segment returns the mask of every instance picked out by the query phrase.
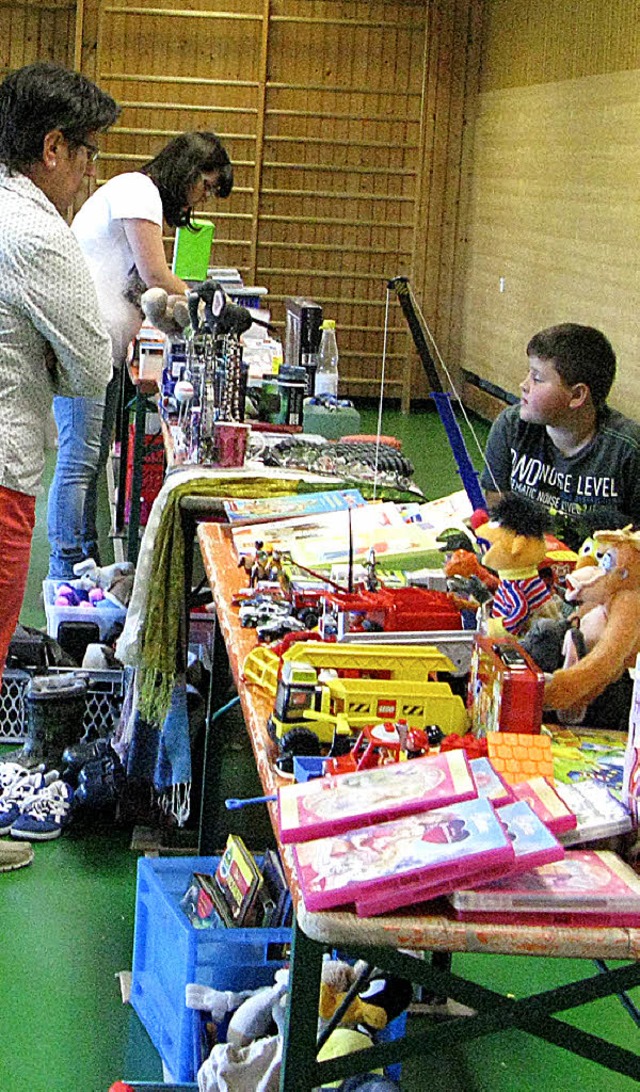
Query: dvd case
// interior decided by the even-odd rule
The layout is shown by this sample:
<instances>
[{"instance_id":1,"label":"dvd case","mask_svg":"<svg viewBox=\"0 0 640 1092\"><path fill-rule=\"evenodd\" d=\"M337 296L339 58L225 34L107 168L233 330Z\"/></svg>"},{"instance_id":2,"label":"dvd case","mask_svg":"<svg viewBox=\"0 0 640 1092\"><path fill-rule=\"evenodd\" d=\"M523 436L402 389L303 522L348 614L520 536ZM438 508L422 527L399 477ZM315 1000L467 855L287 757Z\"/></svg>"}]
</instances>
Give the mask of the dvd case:
<instances>
[{"instance_id":1,"label":"dvd case","mask_svg":"<svg viewBox=\"0 0 640 1092\"><path fill-rule=\"evenodd\" d=\"M568 850L564 858L528 871L515 878L509 877L496 881L483 889L457 891L449 898L458 917L464 919L533 924L601 925L640 927L640 877L612 851Z\"/></svg>"},{"instance_id":2,"label":"dvd case","mask_svg":"<svg viewBox=\"0 0 640 1092\"><path fill-rule=\"evenodd\" d=\"M392 821L347 831L340 835L303 843L294 847L293 852L296 869L306 907L313 911L356 902L365 896L411 879L435 877L440 881L451 878L450 890L460 885L461 877L473 870L488 869L513 861L515 856L511 840L489 801L477 798L443 808L414 814Z\"/></svg>"},{"instance_id":3,"label":"dvd case","mask_svg":"<svg viewBox=\"0 0 640 1092\"><path fill-rule=\"evenodd\" d=\"M568 806L545 777L534 777L512 787L513 794L517 799L526 801L551 831L558 835L574 829L577 825L577 818L575 814Z\"/></svg>"},{"instance_id":4,"label":"dvd case","mask_svg":"<svg viewBox=\"0 0 640 1092\"><path fill-rule=\"evenodd\" d=\"M544 863L561 859L566 851L526 802L517 801L500 807L498 816L506 831L515 855L513 859L479 866L475 863L465 877L464 883L472 887L482 886L506 875L510 877ZM356 902L358 916L370 916L398 909L406 905L431 899L452 892L452 877L443 878L435 877L409 879L364 896Z\"/></svg>"},{"instance_id":5,"label":"dvd case","mask_svg":"<svg viewBox=\"0 0 640 1092\"><path fill-rule=\"evenodd\" d=\"M388 764L359 772L326 775L306 782L281 786L278 793L278 816L281 841L286 845L321 838L361 826L365 823L378 823L417 811L422 811L475 797L476 790L466 753L459 749L407 761Z\"/></svg>"}]
</instances>

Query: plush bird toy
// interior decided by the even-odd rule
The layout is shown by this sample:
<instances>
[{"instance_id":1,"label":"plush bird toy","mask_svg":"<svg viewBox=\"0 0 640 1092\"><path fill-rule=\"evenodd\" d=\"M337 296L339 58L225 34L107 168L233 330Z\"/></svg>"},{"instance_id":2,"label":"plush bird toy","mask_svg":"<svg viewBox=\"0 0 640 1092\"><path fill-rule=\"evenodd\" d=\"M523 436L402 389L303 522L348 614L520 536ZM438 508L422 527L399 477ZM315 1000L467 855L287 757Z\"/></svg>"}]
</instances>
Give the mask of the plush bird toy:
<instances>
[{"instance_id":1,"label":"plush bird toy","mask_svg":"<svg viewBox=\"0 0 640 1092\"><path fill-rule=\"evenodd\" d=\"M586 655L570 666L555 671L545 686L544 704L548 708L564 710L582 706L592 701L621 676L626 668L633 666L640 647L640 531L632 531L630 526L622 530L598 531L596 535L598 545L604 551L598 566L577 570L591 577L574 583L575 593L580 605L580 624L586 628L591 646ZM594 626L602 629L598 638Z\"/></svg>"},{"instance_id":2,"label":"plush bird toy","mask_svg":"<svg viewBox=\"0 0 640 1092\"><path fill-rule=\"evenodd\" d=\"M494 597L486 629L491 637L508 635L517 636L526 633L535 617L560 617L560 603L539 575L538 567L546 555L545 526L544 516L541 510L517 494L506 493L492 511L490 519L476 530L490 545L482 560L483 565L497 571L500 582Z\"/></svg>"}]
</instances>

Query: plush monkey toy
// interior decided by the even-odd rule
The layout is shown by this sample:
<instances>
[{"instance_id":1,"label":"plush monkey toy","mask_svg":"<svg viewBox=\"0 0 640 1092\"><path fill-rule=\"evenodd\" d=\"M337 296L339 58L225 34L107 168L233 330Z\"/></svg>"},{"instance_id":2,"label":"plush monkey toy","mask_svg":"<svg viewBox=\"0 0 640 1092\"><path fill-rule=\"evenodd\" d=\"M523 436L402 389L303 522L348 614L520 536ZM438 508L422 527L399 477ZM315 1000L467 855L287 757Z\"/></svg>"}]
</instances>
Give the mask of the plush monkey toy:
<instances>
[{"instance_id":1,"label":"plush monkey toy","mask_svg":"<svg viewBox=\"0 0 640 1092\"><path fill-rule=\"evenodd\" d=\"M169 295L163 288L153 287L144 292L140 299L140 303L146 318L156 328L170 335L180 335L190 321L187 301L185 295L175 294Z\"/></svg>"},{"instance_id":2,"label":"plush monkey toy","mask_svg":"<svg viewBox=\"0 0 640 1092\"><path fill-rule=\"evenodd\" d=\"M633 666L640 647L640 531L632 532L630 526L622 530L598 531L596 536L599 547L606 549L598 566L589 570L594 575L590 581L581 583L577 592L581 606L579 611L585 617L597 608L602 624L602 631L589 652L570 667L556 670L546 684L544 702L547 708L563 710L590 703L604 691L608 685L620 678L626 668Z\"/></svg>"}]
</instances>

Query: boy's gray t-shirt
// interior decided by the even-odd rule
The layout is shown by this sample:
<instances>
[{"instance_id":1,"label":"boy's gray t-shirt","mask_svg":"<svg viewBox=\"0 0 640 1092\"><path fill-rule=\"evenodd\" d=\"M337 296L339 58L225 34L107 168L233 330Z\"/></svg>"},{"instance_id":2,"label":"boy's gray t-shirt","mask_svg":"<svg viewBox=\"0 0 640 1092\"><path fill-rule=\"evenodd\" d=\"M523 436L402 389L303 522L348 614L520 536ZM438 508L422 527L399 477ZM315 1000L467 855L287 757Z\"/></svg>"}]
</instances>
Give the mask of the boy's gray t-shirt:
<instances>
[{"instance_id":1,"label":"boy's gray t-shirt","mask_svg":"<svg viewBox=\"0 0 640 1092\"><path fill-rule=\"evenodd\" d=\"M576 455L565 457L551 441L544 426L521 421L517 404L504 410L492 425L484 454L495 478L495 483L486 466L481 476L482 488L489 491L514 491L542 505L552 515L557 534L565 537L586 536L591 530L602 529L613 524L640 523L640 425L608 406L602 411L597 431L591 442Z\"/></svg>"}]
</instances>

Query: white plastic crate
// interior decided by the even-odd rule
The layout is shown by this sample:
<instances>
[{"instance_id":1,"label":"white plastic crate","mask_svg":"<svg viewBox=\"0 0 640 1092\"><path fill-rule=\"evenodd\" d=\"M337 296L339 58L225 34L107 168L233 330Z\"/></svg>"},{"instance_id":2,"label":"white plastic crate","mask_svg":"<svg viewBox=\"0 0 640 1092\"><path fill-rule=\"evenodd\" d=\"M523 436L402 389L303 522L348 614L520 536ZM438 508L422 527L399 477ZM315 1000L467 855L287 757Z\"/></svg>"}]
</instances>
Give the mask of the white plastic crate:
<instances>
[{"instance_id":1,"label":"white plastic crate","mask_svg":"<svg viewBox=\"0 0 640 1092\"><path fill-rule=\"evenodd\" d=\"M43 592L44 604L47 621L47 633L57 639L60 622L92 622L98 624L101 641L106 638L116 623L124 624L127 612L125 607L119 607L110 603L99 606L83 603L77 606L55 606L58 587L66 581L46 579L43 582Z\"/></svg>"}]
</instances>

